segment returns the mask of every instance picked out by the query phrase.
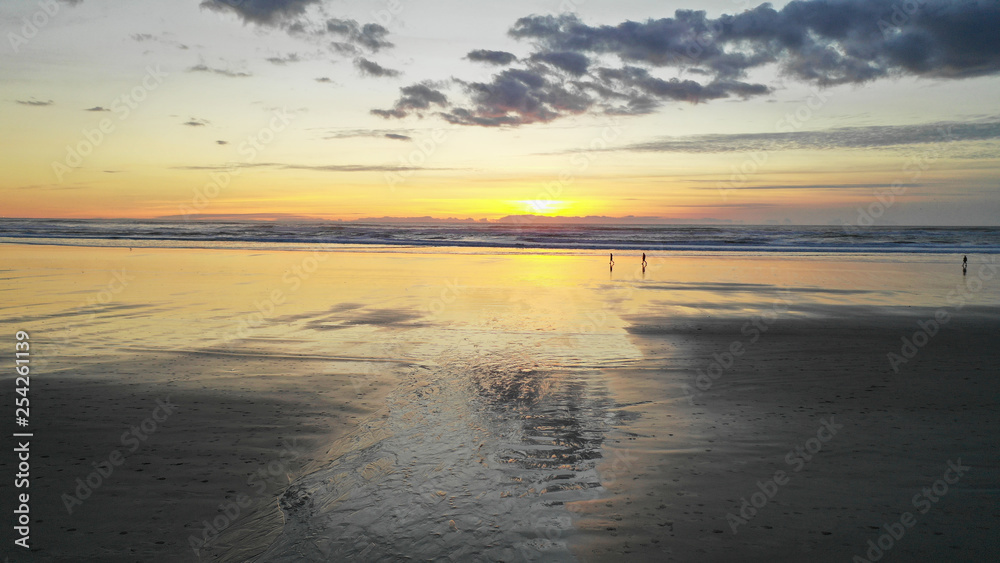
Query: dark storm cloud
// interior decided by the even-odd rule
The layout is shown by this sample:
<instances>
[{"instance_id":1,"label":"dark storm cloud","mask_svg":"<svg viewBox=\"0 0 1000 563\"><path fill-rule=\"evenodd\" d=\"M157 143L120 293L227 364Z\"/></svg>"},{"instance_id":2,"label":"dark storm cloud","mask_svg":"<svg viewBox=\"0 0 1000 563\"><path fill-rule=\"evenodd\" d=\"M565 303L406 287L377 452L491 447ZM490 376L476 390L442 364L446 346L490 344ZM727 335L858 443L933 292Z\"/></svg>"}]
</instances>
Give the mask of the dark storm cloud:
<instances>
[{"instance_id":1,"label":"dark storm cloud","mask_svg":"<svg viewBox=\"0 0 1000 563\"><path fill-rule=\"evenodd\" d=\"M383 67L376 63L362 57L354 59L354 64L363 76L376 77L395 77L402 74L400 71Z\"/></svg>"},{"instance_id":2,"label":"dark storm cloud","mask_svg":"<svg viewBox=\"0 0 1000 563\"><path fill-rule=\"evenodd\" d=\"M531 60L546 63L565 71L575 76L580 76L586 73L590 64L590 59L586 56L575 52L567 51L555 52L536 53L531 56Z\"/></svg>"},{"instance_id":3,"label":"dark storm cloud","mask_svg":"<svg viewBox=\"0 0 1000 563\"><path fill-rule=\"evenodd\" d=\"M771 64L785 76L820 86L861 83L888 77L915 76L939 79L955 79L998 74L1000 65L1000 1L951 2L934 0L920 4L895 0L799 0L777 10L767 3L739 14L710 18L703 11L677 10L672 18L626 21L616 25L588 25L574 15L544 16L534 15L518 19L508 32L512 38L530 43L535 52L521 59L520 68L507 68L483 82L454 81L464 92L438 114L452 123L486 126L509 126L548 121L578 113L646 114L669 102L698 103L727 98L745 99L772 93L771 86L749 81L748 72ZM506 66L516 62L512 54L501 51L474 50L465 58ZM401 98L392 109L372 111L385 117L404 117L428 106L412 107ZM665 70L681 75L671 78L656 75Z\"/></svg>"},{"instance_id":4,"label":"dark storm cloud","mask_svg":"<svg viewBox=\"0 0 1000 563\"><path fill-rule=\"evenodd\" d=\"M254 23L264 25L276 25L290 18L301 15L312 4L317 4L321 0L205 0L199 5L203 8L219 12L230 12L236 14L247 23Z\"/></svg>"},{"instance_id":5,"label":"dark storm cloud","mask_svg":"<svg viewBox=\"0 0 1000 563\"><path fill-rule=\"evenodd\" d=\"M483 62L500 66L506 66L517 60L517 57L511 53L502 51L479 49L470 52L464 57L471 61L479 62Z\"/></svg>"},{"instance_id":6,"label":"dark storm cloud","mask_svg":"<svg viewBox=\"0 0 1000 563\"><path fill-rule=\"evenodd\" d=\"M822 85L865 82L885 76L907 74L935 77L956 78L993 74L1000 70L1000 2L953 2L934 0L921 4L891 0L813 0L791 2L779 11L766 3L740 14L711 19L703 11L676 11L675 17L639 22L626 21L616 26L588 26L575 16L531 16L518 20L508 33L514 38L532 40L545 49L586 53L612 55L627 63L642 63L654 66L690 66L711 72L718 77L740 77L753 68L776 61L788 75Z\"/></svg>"}]
</instances>

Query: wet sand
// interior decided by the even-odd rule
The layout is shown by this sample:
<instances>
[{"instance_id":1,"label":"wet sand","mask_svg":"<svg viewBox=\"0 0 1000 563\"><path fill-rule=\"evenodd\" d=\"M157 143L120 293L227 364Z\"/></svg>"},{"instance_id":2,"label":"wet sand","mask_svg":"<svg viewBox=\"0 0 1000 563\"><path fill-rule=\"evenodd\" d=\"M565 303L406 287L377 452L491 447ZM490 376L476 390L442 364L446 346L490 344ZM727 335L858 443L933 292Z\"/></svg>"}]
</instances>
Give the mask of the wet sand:
<instances>
[{"instance_id":1,"label":"wet sand","mask_svg":"<svg viewBox=\"0 0 1000 563\"><path fill-rule=\"evenodd\" d=\"M597 257L564 255L419 254L203 249L103 249L5 245L4 253L20 266L5 273L0 317L8 331L29 330L37 357L33 385L32 553L12 552L13 561L323 560L395 560L406 556L494 560L799 560L850 560L912 506L911 497L941 477L952 459L972 467L888 552L888 561L932 554L938 559L971 560L989 553L996 523L997 421L998 284L987 279L914 358L893 372L885 355L944 306L958 282L945 257L899 257L885 264L867 258L653 257L647 273L622 267L610 275ZM727 517L780 469L790 478L734 535ZM69 515L62 499L118 449L125 460ZM806 447L831 417L838 431L800 470L784 459L791 448ZM157 398L178 405L131 452L123 433L157 415ZM696 377L738 340L746 349L703 390ZM744 325L755 320L766 328L753 343ZM199 551L192 550L191 536L210 539ZM2 457L0 471L11 472L11 456ZM214 521L222 533L204 533Z\"/></svg>"},{"instance_id":2,"label":"wet sand","mask_svg":"<svg viewBox=\"0 0 1000 563\"><path fill-rule=\"evenodd\" d=\"M861 316L837 317L833 309L830 317L807 320L778 317L754 344L739 332L746 320L699 319L689 323L658 317L633 318L632 334L646 354L642 361L616 372L612 387L619 400L654 399L634 409L637 415L623 437L612 441L606 464L599 467L610 497L577 506L584 517L578 525L589 532L575 549L581 560L710 561L852 561L854 556L890 561L985 561L994 558L998 548L996 530L1000 522L996 484L1000 478L1000 439L997 435L1000 351L1000 310L968 309L959 313L895 374L885 354L900 351L902 335L912 336L919 322L934 317L934 310L893 316L873 311ZM914 499L959 461L970 468L943 495ZM745 351L726 369L711 370L719 378L697 381L698 374L708 374L717 353L721 359L735 341L745 343ZM881 548L871 549L887 531L887 524L902 537L882 538ZM916 521L912 528L898 525L908 511Z\"/></svg>"}]
</instances>

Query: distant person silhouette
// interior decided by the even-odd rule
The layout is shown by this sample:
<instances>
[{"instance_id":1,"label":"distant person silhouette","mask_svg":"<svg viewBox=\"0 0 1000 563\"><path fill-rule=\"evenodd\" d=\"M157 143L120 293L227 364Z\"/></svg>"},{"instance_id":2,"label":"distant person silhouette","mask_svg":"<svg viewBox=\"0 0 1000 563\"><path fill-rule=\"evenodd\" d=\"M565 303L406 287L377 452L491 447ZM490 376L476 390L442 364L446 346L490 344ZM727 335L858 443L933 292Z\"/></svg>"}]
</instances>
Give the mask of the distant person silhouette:
<instances>
[{"instance_id":1,"label":"distant person silhouette","mask_svg":"<svg viewBox=\"0 0 1000 563\"><path fill-rule=\"evenodd\" d=\"M645 253L642 253L642 265L644 269L647 264L647 262Z\"/></svg>"},{"instance_id":2,"label":"distant person silhouette","mask_svg":"<svg viewBox=\"0 0 1000 563\"><path fill-rule=\"evenodd\" d=\"M967 256L963 256L963 266L962 264L963 275L966 275L967 271Z\"/></svg>"}]
</instances>

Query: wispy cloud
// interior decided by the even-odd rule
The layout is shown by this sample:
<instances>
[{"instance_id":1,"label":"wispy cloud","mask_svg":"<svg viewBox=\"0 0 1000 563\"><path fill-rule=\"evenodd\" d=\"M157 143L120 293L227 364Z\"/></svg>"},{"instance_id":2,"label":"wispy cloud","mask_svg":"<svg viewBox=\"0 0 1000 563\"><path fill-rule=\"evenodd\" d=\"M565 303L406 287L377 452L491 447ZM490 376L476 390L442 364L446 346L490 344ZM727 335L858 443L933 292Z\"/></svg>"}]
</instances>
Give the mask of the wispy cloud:
<instances>
[{"instance_id":1,"label":"wispy cloud","mask_svg":"<svg viewBox=\"0 0 1000 563\"><path fill-rule=\"evenodd\" d=\"M427 171L441 171L460 170L455 168L431 168L405 165L377 164L312 165L279 163L249 163L247 164L217 165L193 165L172 167L172 169L179 170L215 171L222 170L231 170L235 168L272 168L288 170L306 170L324 172L354 173L359 172L398 172L422 170Z\"/></svg>"},{"instance_id":2,"label":"wispy cloud","mask_svg":"<svg viewBox=\"0 0 1000 563\"><path fill-rule=\"evenodd\" d=\"M107 108L105 108L101 106L93 106L95 107L88 108L83 111L94 112L106 112L111 111Z\"/></svg>"},{"instance_id":3,"label":"wispy cloud","mask_svg":"<svg viewBox=\"0 0 1000 563\"><path fill-rule=\"evenodd\" d=\"M331 131L322 139L329 140L370 137L373 138L385 138L395 140L402 140L406 141L411 140L411 136L407 135L408 131L376 129L350 129L346 130Z\"/></svg>"},{"instance_id":4,"label":"wispy cloud","mask_svg":"<svg viewBox=\"0 0 1000 563\"><path fill-rule=\"evenodd\" d=\"M196 118L192 118L188 121L183 123L184 126L200 127L204 126L210 123L208 120Z\"/></svg>"},{"instance_id":5,"label":"wispy cloud","mask_svg":"<svg viewBox=\"0 0 1000 563\"><path fill-rule=\"evenodd\" d=\"M836 189L837 190L845 190L862 189L867 190L883 188L896 188L903 187L910 188L921 187L925 184L900 184L871 183L867 184L813 184L779 185L743 186L729 187L725 189L730 190L809 190L813 189L826 190ZM718 187L702 187L700 186L693 189L717 191Z\"/></svg>"},{"instance_id":6,"label":"wispy cloud","mask_svg":"<svg viewBox=\"0 0 1000 563\"><path fill-rule=\"evenodd\" d=\"M293 52L283 57L272 57L265 59L266 61L276 65L284 66L290 63L300 62L302 60L298 54Z\"/></svg>"},{"instance_id":7,"label":"wispy cloud","mask_svg":"<svg viewBox=\"0 0 1000 563\"><path fill-rule=\"evenodd\" d=\"M41 107L54 105L54 100L43 100L30 99L28 100L14 100L18 104L37 107Z\"/></svg>"},{"instance_id":8,"label":"wispy cloud","mask_svg":"<svg viewBox=\"0 0 1000 563\"><path fill-rule=\"evenodd\" d=\"M965 122L938 122L912 125L847 127L818 130L788 132L666 137L647 142L631 144L612 151L699 153L749 152L763 150L813 150L882 148L955 141L978 141L1000 139L1000 119L987 121Z\"/></svg>"},{"instance_id":9,"label":"wispy cloud","mask_svg":"<svg viewBox=\"0 0 1000 563\"><path fill-rule=\"evenodd\" d=\"M235 71L227 69L213 68L203 64L198 64L187 69L187 72L200 72L211 73L223 76L235 78L243 78L252 76L251 73L240 71Z\"/></svg>"},{"instance_id":10,"label":"wispy cloud","mask_svg":"<svg viewBox=\"0 0 1000 563\"><path fill-rule=\"evenodd\" d=\"M183 50L187 50L188 46L167 37L168 34L156 35L148 33L136 33L129 36L132 40L140 43L153 42L159 43Z\"/></svg>"}]
</instances>

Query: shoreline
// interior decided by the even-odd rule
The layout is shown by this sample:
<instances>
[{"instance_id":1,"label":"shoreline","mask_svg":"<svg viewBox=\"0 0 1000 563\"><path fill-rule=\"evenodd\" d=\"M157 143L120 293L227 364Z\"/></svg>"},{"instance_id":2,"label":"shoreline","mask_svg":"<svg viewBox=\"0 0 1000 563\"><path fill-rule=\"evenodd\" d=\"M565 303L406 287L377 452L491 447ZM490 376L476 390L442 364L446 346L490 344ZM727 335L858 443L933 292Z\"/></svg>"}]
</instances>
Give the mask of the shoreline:
<instances>
[{"instance_id":1,"label":"shoreline","mask_svg":"<svg viewBox=\"0 0 1000 563\"><path fill-rule=\"evenodd\" d=\"M880 261L888 257L901 258L957 256L965 255L994 257L1000 254L1000 249L923 247L917 248L875 247L853 248L848 246L834 247L729 246L725 245L701 246L647 244L630 246L534 247L523 244L506 244L486 245L478 243L438 245L407 242L392 243L384 241L368 243L293 241L223 240L140 239L76 238L63 239L22 237L0 237L0 245L25 246L46 246L70 248L164 250L214 250L287 252L372 253L409 255L422 253L450 255L511 255L604 256L608 253L635 258L645 253L651 257L685 257L772 258L785 255L798 258L865 259ZM110 244L83 244L76 241L105 241ZM144 244L169 242L174 244Z\"/></svg>"}]
</instances>

